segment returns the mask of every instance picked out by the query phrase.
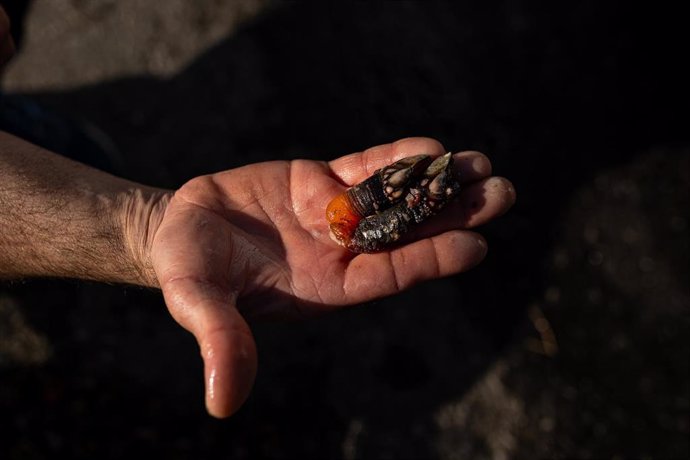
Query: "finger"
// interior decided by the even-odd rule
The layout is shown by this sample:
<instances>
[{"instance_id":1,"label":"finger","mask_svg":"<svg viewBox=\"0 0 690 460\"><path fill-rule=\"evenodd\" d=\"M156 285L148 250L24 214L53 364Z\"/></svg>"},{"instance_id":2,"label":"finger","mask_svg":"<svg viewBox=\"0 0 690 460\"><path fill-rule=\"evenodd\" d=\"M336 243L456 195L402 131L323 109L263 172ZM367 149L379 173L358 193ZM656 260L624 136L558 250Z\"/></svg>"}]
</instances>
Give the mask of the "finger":
<instances>
[{"instance_id":1,"label":"finger","mask_svg":"<svg viewBox=\"0 0 690 460\"><path fill-rule=\"evenodd\" d=\"M329 165L334 174L344 183L349 186L360 182L370 176L378 169L405 157L420 154L427 154L433 156L438 156L446 152L441 143L431 138L415 137L398 140L389 144L385 144L370 148L365 151L344 156L330 162Z\"/></svg>"},{"instance_id":2,"label":"finger","mask_svg":"<svg viewBox=\"0 0 690 460\"><path fill-rule=\"evenodd\" d=\"M482 236L474 232L455 230L408 244L385 253L361 254L352 259L346 270L344 288L346 299L352 303L358 303L397 293L408 288L421 281L443 277L469 270L483 260L487 252L487 245Z\"/></svg>"},{"instance_id":3,"label":"finger","mask_svg":"<svg viewBox=\"0 0 690 460\"><path fill-rule=\"evenodd\" d=\"M492 166L490 161L487 156L480 152L469 150L453 154L453 170L461 183L469 183L489 177L492 171ZM432 156L437 156L445 152L440 144L438 148L434 149ZM391 163L383 163L371 171L371 175L377 169ZM390 162L393 162L400 158L408 156L404 154ZM365 179L370 176L364 176Z\"/></svg>"},{"instance_id":4,"label":"finger","mask_svg":"<svg viewBox=\"0 0 690 460\"><path fill-rule=\"evenodd\" d=\"M11 59L14 54L15 50L15 45L12 37L8 35L7 37L0 37L0 66L4 65Z\"/></svg>"},{"instance_id":5,"label":"finger","mask_svg":"<svg viewBox=\"0 0 690 460\"><path fill-rule=\"evenodd\" d=\"M509 180L501 177L491 177L468 185L462 189L458 198L451 203L438 214L422 224L414 228L401 238L401 244L425 238L455 229L469 229L485 224L507 212L512 207L516 200L515 188Z\"/></svg>"},{"instance_id":6,"label":"finger","mask_svg":"<svg viewBox=\"0 0 690 460\"><path fill-rule=\"evenodd\" d=\"M166 214L164 225L157 232L152 250L152 262L168 307L175 320L194 335L199 345L204 364L207 409L212 416L225 417L237 411L247 397L254 382L257 364L256 348L250 329L235 307L237 285L231 282L227 268L229 256L232 252L232 239L217 215L187 204L179 204Z\"/></svg>"},{"instance_id":7,"label":"finger","mask_svg":"<svg viewBox=\"0 0 690 460\"><path fill-rule=\"evenodd\" d=\"M249 395L255 379L257 368L257 355L255 342L248 325L236 309L234 296L228 294L214 285L191 278L179 278L170 280L162 286L165 301L177 322L191 332L197 340L204 363L205 401L208 412L215 417L221 418L230 416L238 410Z\"/></svg>"},{"instance_id":8,"label":"finger","mask_svg":"<svg viewBox=\"0 0 690 460\"><path fill-rule=\"evenodd\" d=\"M398 157L392 156L393 160L386 162L375 162L374 158L391 158L391 150L394 144L375 147L364 152L343 157L330 163L333 165L343 159L344 163L335 167L344 170L347 176L339 176L348 186L366 179L371 174L354 175L355 164L364 161L363 156L369 154L368 164L375 164L376 167L370 165L371 173L381 167L391 163L407 155L403 154ZM471 183L485 178L491 175L492 167L490 160L480 152L472 151L463 151L453 155L454 170L461 184ZM319 195L319 199L324 202L323 207L336 195L343 190L338 185L332 184L329 188ZM420 138L411 138L410 141L420 139L438 144L434 148L429 144L435 156L443 152L443 146L430 139ZM408 145L407 139L398 142L402 145ZM400 147L396 147L401 152L405 151ZM360 165L356 167L364 168Z\"/></svg>"},{"instance_id":9,"label":"finger","mask_svg":"<svg viewBox=\"0 0 690 460\"><path fill-rule=\"evenodd\" d=\"M0 8L0 66L6 63L11 58L15 51L15 45L11 33L10 34L11 27L9 19L1 5Z\"/></svg>"},{"instance_id":10,"label":"finger","mask_svg":"<svg viewBox=\"0 0 690 460\"><path fill-rule=\"evenodd\" d=\"M490 160L483 153L476 151L465 151L453 154L453 169L461 184L471 183L489 177L492 172L492 166Z\"/></svg>"},{"instance_id":11,"label":"finger","mask_svg":"<svg viewBox=\"0 0 690 460\"><path fill-rule=\"evenodd\" d=\"M509 180L502 177L492 177L469 185L460 195L456 203L452 203L455 209L451 209L451 216L456 211L455 215L459 216L459 228L473 228L486 223L506 213L514 204L516 200L516 192L514 186ZM460 208L461 212L456 212Z\"/></svg>"},{"instance_id":12,"label":"finger","mask_svg":"<svg viewBox=\"0 0 690 460\"><path fill-rule=\"evenodd\" d=\"M336 165L336 168L340 168L342 174L337 176L347 184L350 185L360 182L370 176L376 170L406 156L401 149L401 155L390 155L390 152L386 152L385 146L379 146L361 153L349 155L336 160L330 164L343 160L348 163ZM483 153L476 151L463 151L453 154L454 170L461 183L470 183L490 176L492 171L492 166L490 160ZM356 162L367 161L371 166L367 166L367 173L355 174ZM432 156L437 156L443 153L443 148L439 143L439 147L433 149ZM373 153L369 153L369 160L364 160L362 156L369 152L373 149ZM375 162L375 158L393 158L389 161L385 160ZM359 169L365 168L360 165ZM389 147L394 144L388 144Z\"/></svg>"}]
</instances>

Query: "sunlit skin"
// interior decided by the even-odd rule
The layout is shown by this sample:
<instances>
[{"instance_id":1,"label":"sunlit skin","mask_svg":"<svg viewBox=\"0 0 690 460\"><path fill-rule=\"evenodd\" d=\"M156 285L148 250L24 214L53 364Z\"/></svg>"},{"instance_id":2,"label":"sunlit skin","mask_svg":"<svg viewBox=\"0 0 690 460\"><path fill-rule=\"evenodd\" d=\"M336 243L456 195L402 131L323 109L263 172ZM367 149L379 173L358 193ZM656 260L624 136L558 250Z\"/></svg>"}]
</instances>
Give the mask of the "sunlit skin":
<instances>
[{"instance_id":1,"label":"sunlit skin","mask_svg":"<svg viewBox=\"0 0 690 460\"><path fill-rule=\"evenodd\" d=\"M463 183L461 195L442 214L415 228L401 243L408 243L385 252L355 255L332 240L324 211L331 200L346 189L370 176L375 170L411 154L422 152L437 156L447 151L437 141L425 138L409 138L336 159L330 163L304 160L261 163L193 179L174 194L154 235L151 247L151 260L168 307L174 318L197 338L205 365L207 408L212 415L220 417L231 415L240 407L250 392L257 370L257 351L247 319L274 318L299 318L322 313L396 293L422 281L460 273L478 264L487 255L486 241L471 229L487 222L506 212L515 201L515 192L509 180L491 176L491 164L484 154L471 151L454 154L455 164Z\"/></svg>"}]
</instances>

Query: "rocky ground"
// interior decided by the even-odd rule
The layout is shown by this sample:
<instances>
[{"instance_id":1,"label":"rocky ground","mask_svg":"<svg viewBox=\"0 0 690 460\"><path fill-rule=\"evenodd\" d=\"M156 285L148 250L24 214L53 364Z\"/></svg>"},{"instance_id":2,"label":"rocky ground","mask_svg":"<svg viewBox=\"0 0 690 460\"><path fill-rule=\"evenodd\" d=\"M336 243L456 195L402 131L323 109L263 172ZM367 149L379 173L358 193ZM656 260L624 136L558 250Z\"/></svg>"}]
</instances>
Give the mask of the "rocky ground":
<instances>
[{"instance_id":1,"label":"rocky ground","mask_svg":"<svg viewBox=\"0 0 690 460\"><path fill-rule=\"evenodd\" d=\"M28 10L21 50L3 78L4 91L29 97L58 114L95 124L108 135L122 156L121 174L140 182L173 188L196 175L269 159L310 158L326 159L412 134L436 137L450 149L480 149L491 156L496 172L513 180L519 200L511 213L483 229L491 248L486 262L470 273L421 285L404 294L300 324L255 324L261 366L255 390L239 414L227 421L212 420L203 412L200 362L194 340L169 318L159 294L134 288L63 281L28 281L0 284L0 459L119 458L135 453L176 458L511 459L688 458L690 452L690 304L688 247L690 144L678 70L680 15L619 4L534 5L511 1L471 4L397 2L310 5L304 3L111 0L39 1Z\"/></svg>"}]
</instances>

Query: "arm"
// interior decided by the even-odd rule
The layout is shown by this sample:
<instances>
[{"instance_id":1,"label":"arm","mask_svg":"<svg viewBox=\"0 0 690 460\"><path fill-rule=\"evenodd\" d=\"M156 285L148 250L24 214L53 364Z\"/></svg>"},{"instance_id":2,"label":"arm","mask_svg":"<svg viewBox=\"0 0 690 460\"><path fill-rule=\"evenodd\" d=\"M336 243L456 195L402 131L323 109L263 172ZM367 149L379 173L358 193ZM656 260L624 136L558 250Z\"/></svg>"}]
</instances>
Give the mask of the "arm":
<instances>
[{"instance_id":1,"label":"arm","mask_svg":"<svg viewBox=\"0 0 690 460\"><path fill-rule=\"evenodd\" d=\"M118 178L49 152L6 133L0 132L0 279L32 277L63 277L157 287L158 283L152 268L150 254L145 249L150 247L150 231L157 227L170 192L140 185Z\"/></svg>"},{"instance_id":2,"label":"arm","mask_svg":"<svg viewBox=\"0 0 690 460\"><path fill-rule=\"evenodd\" d=\"M174 193L123 180L57 156L8 135L0 133L0 278L47 276L86 279L160 287L171 316L196 337L204 363L207 408L213 416L224 417L235 413L249 394L256 374L257 352L247 318L302 318L400 292L419 282L463 272L478 264L487 253L486 241L471 229L498 217L512 206L516 193L508 180L491 176L491 164L485 155L471 151L454 154L463 190L444 212L412 232L403 244L375 254L353 254L331 240L325 210L329 201L379 168L412 153L424 152L436 157L447 151L434 139L411 138L375 147L328 162L300 160L259 163L192 179Z\"/></svg>"},{"instance_id":3,"label":"arm","mask_svg":"<svg viewBox=\"0 0 690 460\"><path fill-rule=\"evenodd\" d=\"M169 195L164 191L142 186L117 178L54 154L4 132L0 131L0 279L31 277L65 277L158 286L146 248L150 247L149 232L159 220ZM4 10L0 5L0 66L10 59L14 51L14 44L10 31L10 22Z\"/></svg>"},{"instance_id":4,"label":"arm","mask_svg":"<svg viewBox=\"0 0 690 460\"><path fill-rule=\"evenodd\" d=\"M491 176L490 160L478 152L462 152L455 155L463 188L458 199L439 216L407 236L402 246L381 253L353 255L330 240L325 208L330 200L383 166L410 154L423 153L439 156L447 151L433 139L409 138L336 159L331 162L302 161L262 163L193 179L173 193L123 180L53 154L0 131L0 280L30 277L63 277L160 287L172 317L197 338L204 363L207 410L216 417L229 416L239 408L248 395L256 373L257 361L255 345L246 317L302 317L393 294L419 282L466 271L484 259L487 248L483 237L469 230L505 213L515 201L515 191L508 180ZM0 5L0 66L10 57L14 49L7 17Z\"/></svg>"}]
</instances>

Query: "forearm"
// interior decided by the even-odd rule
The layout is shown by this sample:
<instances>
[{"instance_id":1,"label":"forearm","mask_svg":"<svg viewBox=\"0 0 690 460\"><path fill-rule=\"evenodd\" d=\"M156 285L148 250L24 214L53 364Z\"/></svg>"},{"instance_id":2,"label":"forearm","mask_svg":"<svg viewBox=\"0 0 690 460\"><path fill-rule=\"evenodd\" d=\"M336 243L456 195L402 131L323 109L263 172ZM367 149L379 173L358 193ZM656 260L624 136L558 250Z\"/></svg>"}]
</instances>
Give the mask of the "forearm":
<instances>
[{"instance_id":1,"label":"forearm","mask_svg":"<svg viewBox=\"0 0 690 460\"><path fill-rule=\"evenodd\" d=\"M0 279L13 279L31 277L61 277L134 284L156 287L157 281L150 262L150 244L170 196L168 191L144 186L118 178L49 152L8 134L0 132Z\"/></svg>"}]
</instances>

